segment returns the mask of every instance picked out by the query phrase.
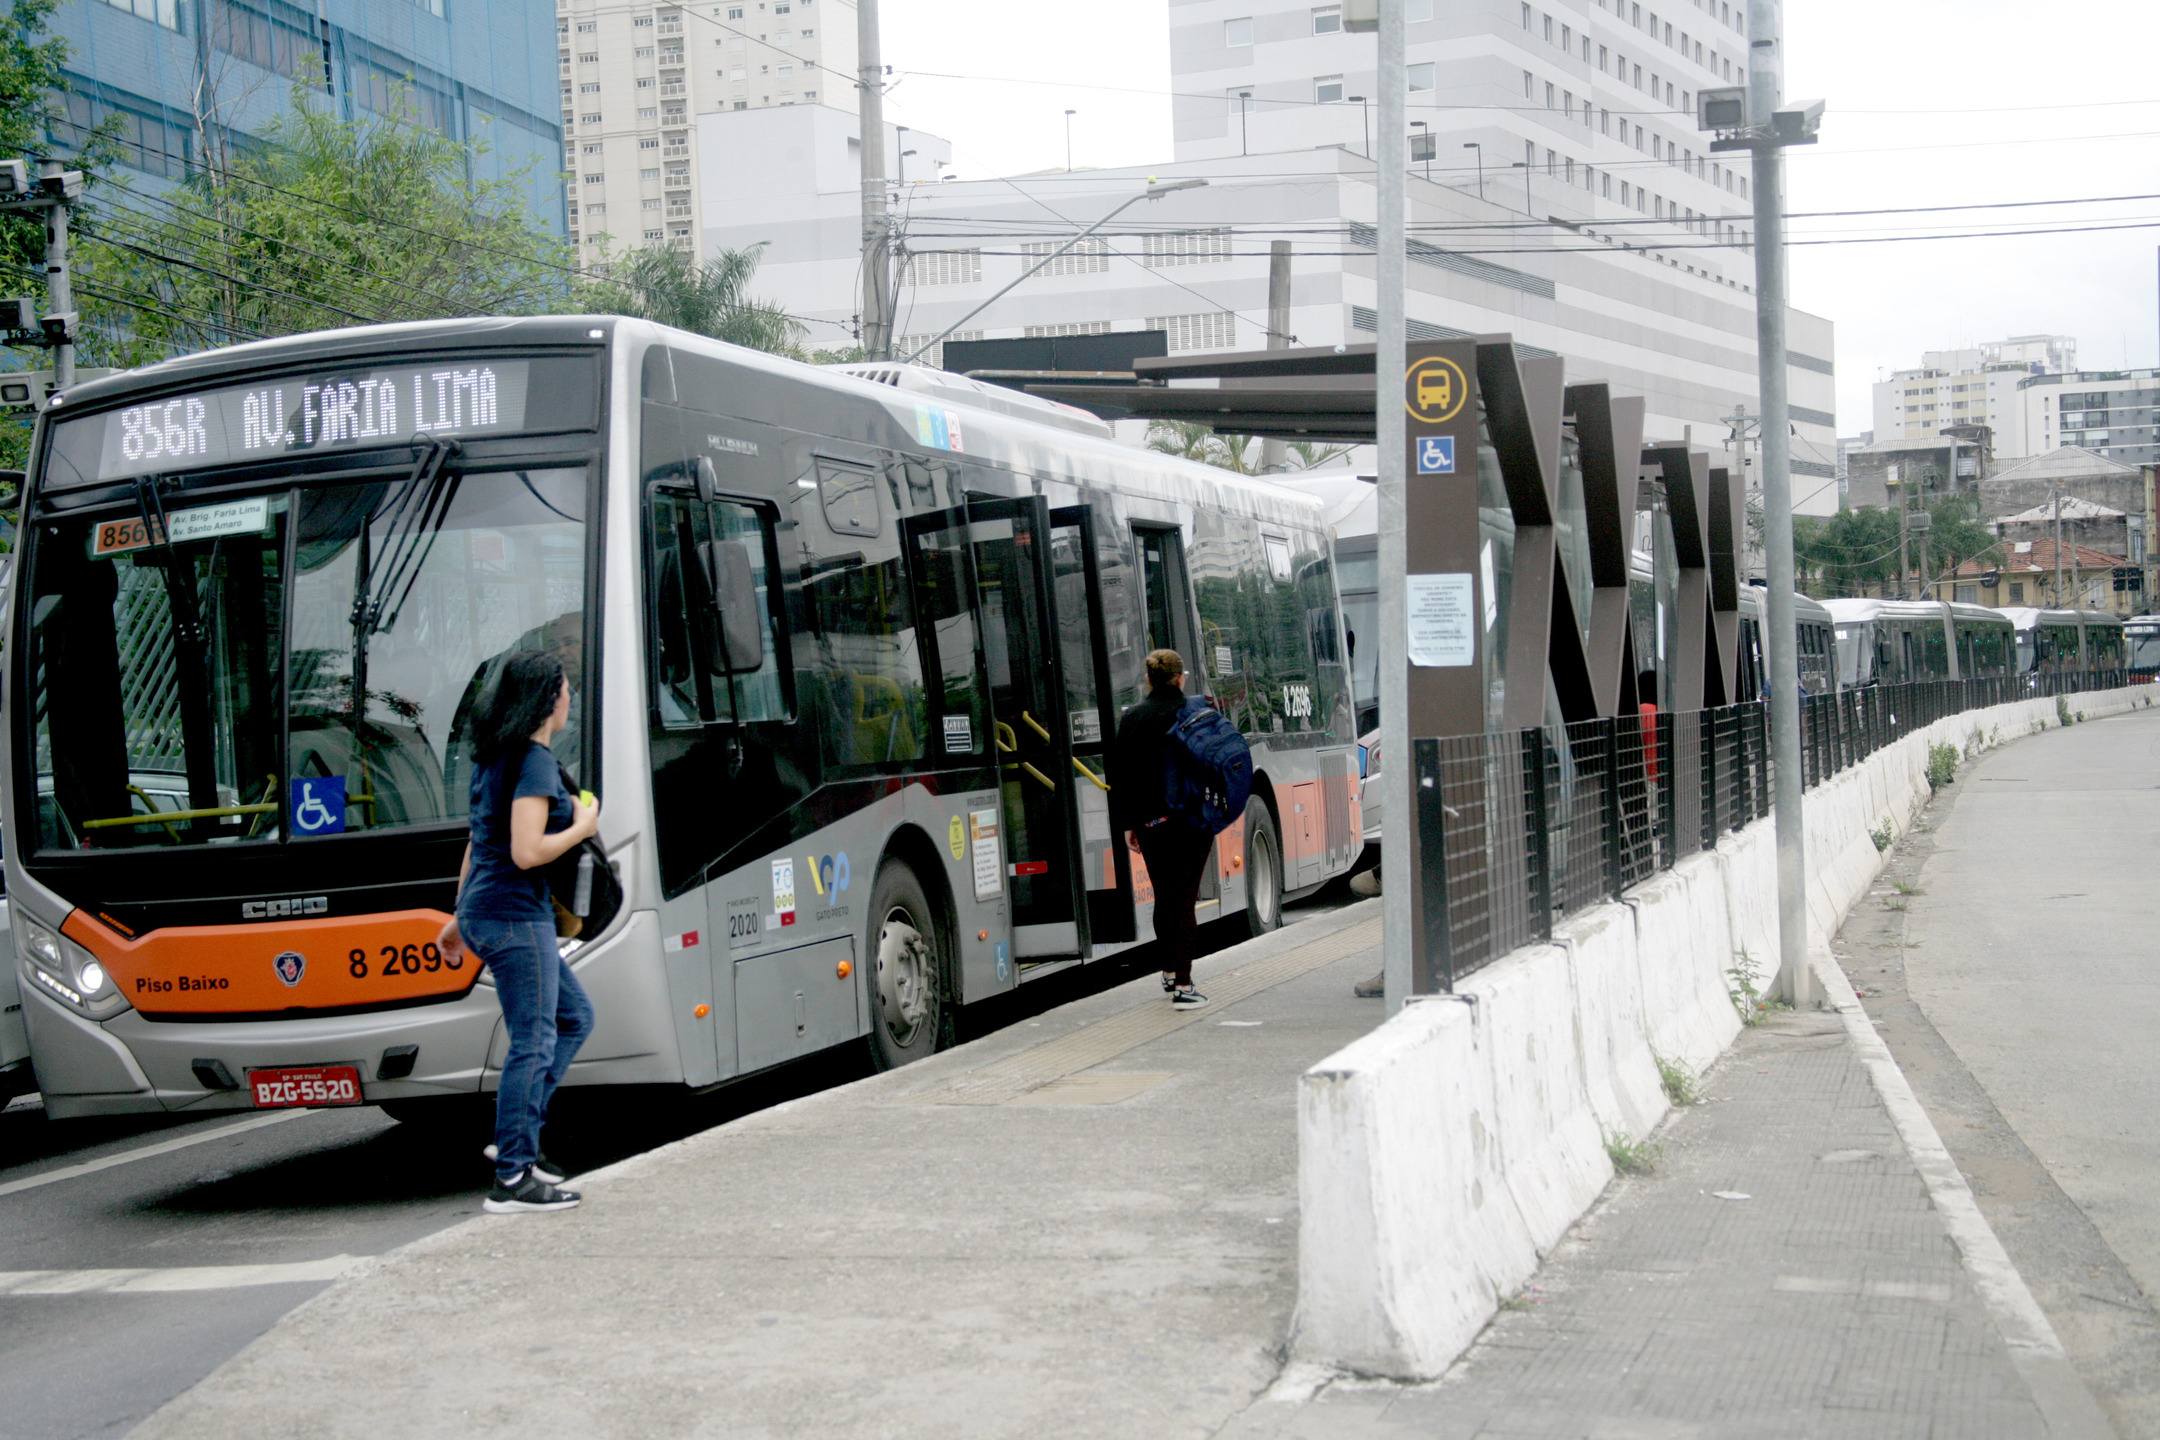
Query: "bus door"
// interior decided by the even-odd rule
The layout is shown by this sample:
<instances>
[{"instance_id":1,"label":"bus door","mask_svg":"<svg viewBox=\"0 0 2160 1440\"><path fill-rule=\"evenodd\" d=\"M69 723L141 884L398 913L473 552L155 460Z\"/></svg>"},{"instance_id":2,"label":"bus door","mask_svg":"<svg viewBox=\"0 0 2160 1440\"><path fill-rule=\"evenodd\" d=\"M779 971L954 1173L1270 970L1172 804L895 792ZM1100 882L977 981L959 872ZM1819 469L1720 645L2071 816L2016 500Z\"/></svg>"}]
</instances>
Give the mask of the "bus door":
<instances>
[{"instance_id":1,"label":"bus door","mask_svg":"<svg viewBox=\"0 0 2160 1440\"><path fill-rule=\"evenodd\" d=\"M1103 615L1102 580L1092 506L1080 505L1051 510L1051 591L1063 674L1072 754L1069 772L1078 816L1079 852L1091 942L1129 941L1136 937L1130 853L1113 826L1106 759L1117 725Z\"/></svg>"},{"instance_id":2,"label":"bus door","mask_svg":"<svg viewBox=\"0 0 2160 1440\"><path fill-rule=\"evenodd\" d=\"M1064 667L1050 585L1051 519L1043 499L971 498L965 514L990 712L991 750L999 770L1007 879L1015 959L1087 956L1090 952L1089 914L1083 883L1076 784L1089 784L1075 769Z\"/></svg>"}]
</instances>

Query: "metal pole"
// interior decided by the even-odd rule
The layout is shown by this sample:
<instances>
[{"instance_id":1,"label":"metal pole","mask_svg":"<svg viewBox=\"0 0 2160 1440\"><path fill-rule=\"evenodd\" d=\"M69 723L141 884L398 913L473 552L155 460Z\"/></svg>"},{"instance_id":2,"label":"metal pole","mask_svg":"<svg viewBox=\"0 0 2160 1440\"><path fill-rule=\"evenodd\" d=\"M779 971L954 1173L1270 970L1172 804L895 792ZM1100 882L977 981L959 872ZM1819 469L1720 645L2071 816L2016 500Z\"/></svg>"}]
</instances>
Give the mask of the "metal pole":
<instances>
[{"instance_id":1,"label":"metal pole","mask_svg":"<svg viewBox=\"0 0 2160 1440\"><path fill-rule=\"evenodd\" d=\"M1779 880L1780 958L1779 992L1795 1009L1811 1007L1817 997L1808 958L1798 664L1791 488L1781 148L1772 136L1753 150L1761 426L1759 453L1762 462L1769 621L1774 808ZM1749 0L1750 63L1749 120L1758 133L1769 132L1779 99L1781 38L1776 23L1778 0Z\"/></svg>"},{"instance_id":2,"label":"metal pole","mask_svg":"<svg viewBox=\"0 0 2160 1440\"><path fill-rule=\"evenodd\" d=\"M1291 242L1287 240L1270 241L1268 296L1268 329L1265 347L1270 350L1287 348L1290 342L1291 277ZM1263 439L1261 471L1266 474L1279 474L1287 470L1287 443L1278 436Z\"/></svg>"},{"instance_id":3,"label":"metal pole","mask_svg":"<svg viewBox=\"0 0 2160 1440\"><path fill-rule=\"evenodd\" d=\"M2054 603L2057 608L2063 608L2063 572L2062 555L2063 541L2061 517L2061 499L2059 483L2050 485L2053 495L2053 520L2055 547Z\"/></svg>"},{"instance_id":4,"label":"metal pole","mask_svg":"<svg viewBox=\"0 0 2160 1440\"><path fill-rule=\"evenodd\" d=\"M39 163L39 175L55 198L46 210L47 243L45 252L49 314L71 317L74 309L68 260L70 217L70 198L64 162L46 158ZM54 389L63 391L73 384L75 368L74 320L67 319L66 338L54 347Z\"/></svg>"},{"instance_id":5,"label":"metal pole","mask_svg":"<svg viewBox=\"0 0 2160 1440\"><path fill-rule=\"evenodd\" d=\"M890 236L885 171L885 130L882 107L882 76L878 0L858 0L859 102L860 130L862 308L861 341L867 360L891 359L892 286L889 265Z\"/></svg>"},{"instance_id":6,"label":"metal pole","mask_svg":"<svg viewBox=\"0 0 2160 1440\"><path fill-rule=\"evenodd\" d=\"M1414 769L1408 719L1406 572L1407 564L1405 475L1408 445L1403 372L1407 357L1406 282L1406 171L1392 160L1376 167L1376 432L1379 522L1381 701L1383 817L1392 815L1397 840L1382 845L1383 955L1387 1014L1397 1013L1413 990L1412 893L1418 867L1409 840L1414 822ZM1404 130L1407 79L1404 0L1379 0L1378 63L1382 134L1392 137ZM1441 844L1436 833L1427 842Z\"/></svg>"}]
</instances>

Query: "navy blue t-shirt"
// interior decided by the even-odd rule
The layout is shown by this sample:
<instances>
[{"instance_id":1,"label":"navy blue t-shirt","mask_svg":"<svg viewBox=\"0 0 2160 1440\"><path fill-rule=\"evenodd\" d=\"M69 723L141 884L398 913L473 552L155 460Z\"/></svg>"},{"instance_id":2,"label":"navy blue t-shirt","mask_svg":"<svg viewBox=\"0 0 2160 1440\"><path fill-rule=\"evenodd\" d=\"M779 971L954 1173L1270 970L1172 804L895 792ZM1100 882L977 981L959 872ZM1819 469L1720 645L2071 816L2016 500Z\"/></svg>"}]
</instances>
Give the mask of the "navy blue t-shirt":
<instances>
[{"instance_id":1,"label":"navy blue t-shirt","mask_svg":"<svg viewBox=\"0 0 2160 1440\"><path fill-rule=\"evenodd\" d=\"M510 854L510 815L514 799L540 797L550 801L546 833L556 833L574 821L574 802L562 784L560 767L552 751L528 740L507 751L494 764L474 767L470 791L471 864L456 907L459 916L504 921L553 921L553 912L543 868L519 869Z\"/></svg>"}]
</instances>

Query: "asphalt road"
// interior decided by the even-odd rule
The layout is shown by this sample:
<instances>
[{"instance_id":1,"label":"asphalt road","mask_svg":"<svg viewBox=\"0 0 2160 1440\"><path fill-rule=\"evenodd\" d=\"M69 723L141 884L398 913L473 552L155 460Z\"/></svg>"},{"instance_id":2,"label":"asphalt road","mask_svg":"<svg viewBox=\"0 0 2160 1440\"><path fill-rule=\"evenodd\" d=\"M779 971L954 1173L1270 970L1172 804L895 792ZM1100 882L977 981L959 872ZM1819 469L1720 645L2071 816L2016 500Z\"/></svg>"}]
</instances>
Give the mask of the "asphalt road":
<instances>
[{"instance_id":1,"label":"asphalt road","mask_svg":"<svg viewBox=\"0 0 2160 1440\"><path fill-rule=\"evenodd\" d=\"M159 1405L188 1388L327 1284L347 1258L383 1253L476 1214L489 1177L486 1109L443 1125L398 1124L372 1106L200 1119L48 1122L33 1095L0 1112L0 1435L7 1440L63 1440L124 1435ZM549 1152L575 1172L598 1167L746 1114L868 1073L866 1052L854 1044L702 1097L675 1091L564 1091L549 1129ZM963 1036L1014 1022L1121 982L1151 963L1145 952L1049 977L963 1016ZM1290 922L1349 903L1339 886L1286 911ZM1204 931L1211 946L1240 939L1225 924Z\"/></svg>"},{"instance_id":2,"label":"asphalt road","mask_svg":"<svg viewBox=\"0 0 2160 1440\"><path fill-rule=\"evenodd\" d=\"M2160 709L2023 738L1966 764L1894 852L1881 885L1858 905L1838 938L1839 958L2006 1249L2124 1440L2160 1440L2160 1190L2160 973L2153 968L2153 869L2160 852Z\"/></svg>"}]
</instances>

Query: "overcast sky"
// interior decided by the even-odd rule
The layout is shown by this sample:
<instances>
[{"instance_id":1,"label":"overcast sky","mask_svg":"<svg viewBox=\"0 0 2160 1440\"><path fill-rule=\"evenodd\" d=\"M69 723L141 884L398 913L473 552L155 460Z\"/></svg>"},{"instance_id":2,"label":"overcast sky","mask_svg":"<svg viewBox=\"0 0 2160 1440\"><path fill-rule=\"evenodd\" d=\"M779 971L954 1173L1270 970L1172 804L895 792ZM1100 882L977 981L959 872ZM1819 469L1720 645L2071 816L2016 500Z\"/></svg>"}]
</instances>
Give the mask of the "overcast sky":
<instances>
[{"instance_id":1,"label":"overcast sky","mask_svg":"<svg viewBox=\"0 0 2160 1440\"><path fill-rule=\"evenodd\" d=\"M1787 97L1828 101L1823 144L1790 153L1792 212L2160 195L2160 5L2151 0L2092 0L2073 6L2003 0L1799 0L1788 5ZM886 58L896 73L888 117L951 139L957 175L971 179L1064 166L1066 108L1074 108L1073 161L1082 166L1136 165L1171 159L1166 0L881 0ZM2086 233L1793 247L1793 302L1836 322L1841 435L1870 426L1870 385L1886 369L1919 364L1920 351L2018 334L2073 334L2084 369L2160 364L2160 227ZM2160 198L2111 204L1793 220L1794 240L2160 221Z\"/></svg>"}]
</instances>

